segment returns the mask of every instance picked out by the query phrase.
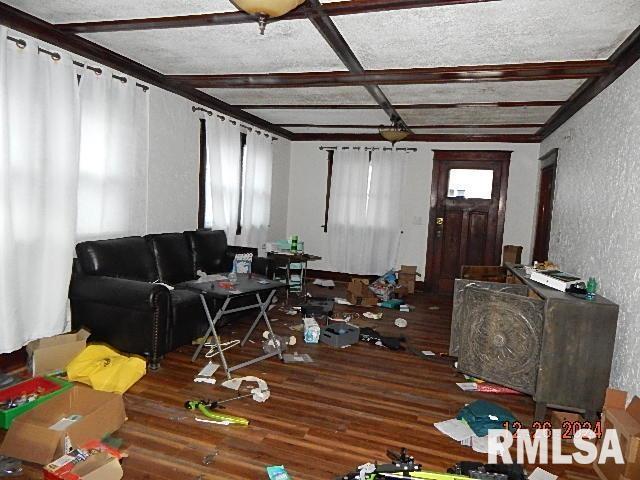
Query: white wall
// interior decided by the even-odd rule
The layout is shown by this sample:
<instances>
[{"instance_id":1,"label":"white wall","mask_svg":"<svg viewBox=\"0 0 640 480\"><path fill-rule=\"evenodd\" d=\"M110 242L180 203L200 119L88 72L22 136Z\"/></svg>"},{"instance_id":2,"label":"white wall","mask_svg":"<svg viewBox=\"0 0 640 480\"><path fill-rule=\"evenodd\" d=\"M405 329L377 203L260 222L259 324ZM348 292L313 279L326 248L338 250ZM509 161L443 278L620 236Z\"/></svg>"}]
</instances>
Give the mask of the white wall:
<instances>
[{"instance_id":1,"label":"white wall","mask_svg":"<svg viewBox=\"0 0 640 480\"><path fill-rule=\"evenodd\" d=\"M542 143L541 151L546 152L553 148L559 148L559 154L550 248L550 257L564 269L584 277L595 276L598 280L602 294L620 305L617 339L612 369L611 384L616 387L640 394L640 148L640 63L636 63L615 82Z\"/></svg>"},{"instance_id":2,"label":"white wall","mask_svg":"<svg viewBox=\"0 0 640 480\"><path fill-rule=\"evenodd\" d=\"M286 237L287 233L287 216L289 192L289 176L291 152L291 142L282 138L277 138L279 139L273 143L274 149L272 180L271 215L269 234L269 239L281 239Z\"/></svg>"},{"instance_id":3,"label":"white wall","mask_svg":"<svg viewBox=\"0 0 640 480\"><path fill-rule=\"evenodd\" d=\"M419 149L416 153L409 154L406 180L402 193L402 204L403 232L399 253L398 264L416 265L424 276L433 156L432 150L513 150L511 162L504 236L504 244L523 245L523 262L530 258L538 173L539 144L461 143L411 143L405 145ZM321 226L324 222L324 213L327 167L327 152L319 150L320 142L293 142L291 149L289 204L287 226L288 235L298 234L305 243L305 250L327 258L328 245ZM352 143L330 142L331 146L344 145L388 146L387 142L360 142ZM325 260L312 264L313 269L336 270Z\"/></svg>"}]
</instances>

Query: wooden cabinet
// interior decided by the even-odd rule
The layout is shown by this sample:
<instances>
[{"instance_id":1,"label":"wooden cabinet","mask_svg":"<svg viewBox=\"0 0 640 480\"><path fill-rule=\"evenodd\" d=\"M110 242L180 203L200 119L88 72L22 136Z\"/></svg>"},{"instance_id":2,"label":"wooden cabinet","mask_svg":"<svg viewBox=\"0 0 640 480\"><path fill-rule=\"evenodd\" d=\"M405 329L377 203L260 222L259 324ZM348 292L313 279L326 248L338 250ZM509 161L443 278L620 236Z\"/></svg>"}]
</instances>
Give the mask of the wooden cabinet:
<instances>
[{"instance_id":1,"label":"wooden cabinet","mask_svg":"<svg viewBox=\"0 0 640 480\"><path fill-rule=\"evenodd\" d=\"M507 283L500 283L458 279L455 286L450 348L450 354L458 357L458 368L461 372L529 394L536 402L536 419L544 419L547 406L580 412L590 419L602 409L605 393L608 386L617 324L618 306L600 296L591 301L544 286L528 279L523 270L507 264Z\"/></svg>"}]
</instances>

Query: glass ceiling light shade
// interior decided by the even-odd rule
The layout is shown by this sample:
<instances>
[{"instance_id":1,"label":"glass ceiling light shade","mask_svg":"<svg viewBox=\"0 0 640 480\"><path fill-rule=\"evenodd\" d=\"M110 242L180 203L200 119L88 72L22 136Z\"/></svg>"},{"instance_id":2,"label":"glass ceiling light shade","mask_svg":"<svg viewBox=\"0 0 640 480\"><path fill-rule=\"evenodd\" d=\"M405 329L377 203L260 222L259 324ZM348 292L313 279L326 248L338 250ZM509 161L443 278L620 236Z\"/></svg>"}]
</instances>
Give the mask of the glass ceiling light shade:
<instances>
[{"instance_id":1,"label":"glass ceiling light shade","mask_svg":"<svg viewBox=\"0 0 640 480\"><path fill-rule=\"evenodd\" d=\"M230 0L237 8L250 14L258 16L259 25L261 34L264 34L267 19L281 16L289 12L302 4L306 0Z\"/></svg>"},{"instance_id":2,"label":"glass ceiling light shade","mask_svg":"<svg viewBox=\"0 0 640 480\"><path fill-rule=\"evenodd\" d=\"M379 134L387 141L391 142L392 146L395 145L396 142L404 140L409 134L407 130L397 123L393 123L395 124L391 126L379 126Z\"/></svg>"}]
</instances>

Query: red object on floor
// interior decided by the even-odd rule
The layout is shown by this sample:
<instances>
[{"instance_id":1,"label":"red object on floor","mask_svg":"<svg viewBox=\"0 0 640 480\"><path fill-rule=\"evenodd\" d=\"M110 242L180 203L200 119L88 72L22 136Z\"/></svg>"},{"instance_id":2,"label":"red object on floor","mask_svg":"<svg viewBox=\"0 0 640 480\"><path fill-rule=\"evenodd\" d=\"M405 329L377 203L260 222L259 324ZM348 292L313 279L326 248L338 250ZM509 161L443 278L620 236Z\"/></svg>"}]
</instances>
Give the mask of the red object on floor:
<instances>
[{"instance_id":1,"label":"red object on floor","mask_svg":"<svg viewBox=\"0 0 640 480\"><path fill-rule=\"evenodd\" d=\"M521 395L521 392L502 386L494 384L488 383L478 383L476 392L490 393L511 394L517 395Z\"/></svg>"}]
</instances>

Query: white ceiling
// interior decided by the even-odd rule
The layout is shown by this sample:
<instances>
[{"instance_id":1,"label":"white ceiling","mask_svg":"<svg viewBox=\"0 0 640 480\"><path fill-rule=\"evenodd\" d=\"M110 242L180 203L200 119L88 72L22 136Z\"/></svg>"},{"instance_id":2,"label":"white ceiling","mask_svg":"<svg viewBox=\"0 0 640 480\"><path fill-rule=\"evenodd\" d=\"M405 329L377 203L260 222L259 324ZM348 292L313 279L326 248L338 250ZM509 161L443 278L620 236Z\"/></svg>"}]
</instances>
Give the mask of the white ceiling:
<instances>
[{"instance_id":1,"label":"white ceiling","mask_svg":"<svg viewBox=\"0 0 640 480\"><path fill-rule=\"evenodd\" d=\"M366 69L412 68L463 65L502 64L607 58L640 23L640 0L503 0L495 2L476 3L340 16L333 17L334 22Z\"/></svg>"},{"instance_id":2,"label":"white ceiling","mask_svg":"<svg viewBox=\"0 0 640 480\"><path fill-rule=\"evenodd\" d=\"M227 0L104 0L3 0L3 2L51 23L66 23L153 17L172 16L233 11L238 10Z\"/></svg>"},{"instance_id":3,"label":"white ceiling","mask_svg":"<svg viewBox=\"0 0 640 480\"><path fill-rule=\"evenodd\" d=\"M539 128L535 127L533 128L451 128L447 129L435 128L434 129L430 128L413 129L413 132L419 134L535 134Z\"/></svg>"},{"instance_id":4,"label":"white ceiling","mask_svg":"<svg viewBox=\"0 0 640 480\"><path fill-rule=\"evenodd\" d=\"M373 98L363 86L339 86L337 87L314 87L292 88L266 88L244 89L226 89L222 88L202 89L203 91L232 105L317 105L330 104L377 105Z\"/></svg>"},{"instance_id":5,"label":"white ceiling","mask_svg":"<svg viewBox=\"0 0 640 480\"><path fill-rule=\"evenodd\" d=\"M532 124L543 123L556 111L558 107L484 107L462 107L464 108L444 109L435 110L429 109L404 109L400 111L402 117L408 125L469 124L511 124L515 123Z\"/></svg>"},{"instance_id":6,"label":"white ceiling","mask_svg":"<svg viewBox=\"0 0 640 480\"><path fill-rule=\"evenodd\" d=\"M356 110L327 110L311 109L307 110L303 109L249 109L248 112L253 114L270 122L278 124L298 124L331 125L337 124L344 125L378 125L388 123L389 121L388 117L382 109L374 110L370 109Z\"/></svg>"},{"instance_id":7,"label":"white ceiling","mask_svg":"<svg viewBox=\"0 0 640 480\"><path fill-rule=\"evenodd\" d=\"M259 35L257 24L224 25L175 29L92 33L81 35L86 38L166 74L209 74L266 73L345 70L344 66L312 24L306 20L289 20L268 25L264 36Z\"/></svg>"},{"instance_id":8,"label":"white ceiling","mask_svg":"<svg viewBox=\"0 0 640 480\"><path fill-rule=\"evenodd\" d=\"M343 128L337 129L333 128L313 127L291 127L286 129L296 133L303 133L318 134L333 133L356 134L377 134L379 129L375 128Z\"/></svg>"},{"instance_id":9,"label":"white ceiling","mask_svg":"<svg viewBox=\"0 0 640 480\"><path fill-rule=\"evenodd\" d=\"M579 79L571 79L567 80L520 81L510 82L481 82L442 84L386 85L379 86L393 104L439 103L506 102L552 100L563 101L569 98L585 80Z\"/></svg>"}]
</instances>

